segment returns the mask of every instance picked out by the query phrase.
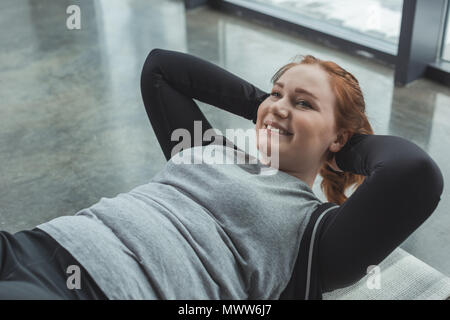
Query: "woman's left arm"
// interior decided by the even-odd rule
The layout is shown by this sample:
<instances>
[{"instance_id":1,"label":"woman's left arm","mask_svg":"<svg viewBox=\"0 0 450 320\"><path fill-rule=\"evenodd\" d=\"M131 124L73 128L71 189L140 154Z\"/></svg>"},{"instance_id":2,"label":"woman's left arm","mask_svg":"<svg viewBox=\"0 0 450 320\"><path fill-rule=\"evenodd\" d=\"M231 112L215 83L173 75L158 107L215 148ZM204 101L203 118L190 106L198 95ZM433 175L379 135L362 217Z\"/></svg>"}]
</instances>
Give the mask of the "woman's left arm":
<instances>
[{"instance_id":1,"label":"woman's left arm","mask_svg":"<svg viewBox=\"0 0 450 320\"><path fill-rule=\"evenodd\" d=\"M414 143L397 136L354 134L349 141L336 155L336 163L341 170L366 176L364 181L340 207L332 210L328 213L319 239L320 275L323 288L325 292L348 286L362 278L370 265L377 265L414 232L433 212L439 203L443 188L443 178L440 169L430 156Z\"/></svg>"}]
</instances>

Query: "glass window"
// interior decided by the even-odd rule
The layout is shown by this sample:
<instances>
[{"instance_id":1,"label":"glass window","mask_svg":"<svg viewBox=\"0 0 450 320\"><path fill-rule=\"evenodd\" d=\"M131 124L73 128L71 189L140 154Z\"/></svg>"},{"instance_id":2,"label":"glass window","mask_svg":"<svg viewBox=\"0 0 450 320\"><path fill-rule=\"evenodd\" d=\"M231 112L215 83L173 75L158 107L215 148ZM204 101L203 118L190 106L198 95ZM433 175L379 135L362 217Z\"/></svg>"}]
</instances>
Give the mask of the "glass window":
<instances>
[{"instance_id":1,"label":"glass window","mask_svg":"<svg viewBox=\"0 0 450 320\"><path fill-rule=\"evenodd\" d=\"M292 13L296 13L316 19L345 28L379 39L398 45L402 14L403 0L335 0L331 1L327 0L245 0L247 1L284 9Z\"/></svg>"}]
</instances>

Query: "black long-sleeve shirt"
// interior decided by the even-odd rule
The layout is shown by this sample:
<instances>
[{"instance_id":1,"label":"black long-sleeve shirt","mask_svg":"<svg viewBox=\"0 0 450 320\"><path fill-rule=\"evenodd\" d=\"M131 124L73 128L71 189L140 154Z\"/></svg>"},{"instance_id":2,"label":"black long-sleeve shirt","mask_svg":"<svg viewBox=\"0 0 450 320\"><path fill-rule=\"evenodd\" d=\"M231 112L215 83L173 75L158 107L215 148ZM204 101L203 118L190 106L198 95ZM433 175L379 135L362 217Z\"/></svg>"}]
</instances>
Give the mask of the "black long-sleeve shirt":
<instances>
[{"instance_id":1,"label":"black long-sleeve shirt","mask_svg":"<svg viewBox=\"0 0 450 320\"><path fill-rule=\"evenodd\" d=\"M376 135L354 134L347 144L336 155L337 165L343 170L367 176L361 186L340 206L329 210L322 221L317 221L321 212L331 206L326 206L315 214L308 229L316 228L316 235L307 237L305 242L313 248L302 248L291 282L283 296L287 299L304 297L305 291L309 291L308 299L322 299L322 293L345 287L355 283L367 274L369 266L379 264L417 229L435 210L443 190L443 179L440 169L431 157L417 145L403 138L389 135ZM311 253L309 273L301 257ZM309 278L309 286L305 285Z\"/></svg>"}]
</instances>

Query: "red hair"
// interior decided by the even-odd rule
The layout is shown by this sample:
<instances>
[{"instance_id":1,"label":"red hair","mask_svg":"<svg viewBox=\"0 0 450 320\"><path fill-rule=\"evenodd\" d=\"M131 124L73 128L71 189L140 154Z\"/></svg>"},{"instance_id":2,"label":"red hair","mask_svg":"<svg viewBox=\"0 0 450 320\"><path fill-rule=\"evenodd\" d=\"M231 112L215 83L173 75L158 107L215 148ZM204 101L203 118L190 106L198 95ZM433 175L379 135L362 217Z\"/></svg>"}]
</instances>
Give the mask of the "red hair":
<instances>
[{"instance_id":1,"label":"red hair","mask_svg":"<svg viewBox=\"0 0 450 320\"><path fill-rule=\"evenodd\" d=\"M330 84L336 98L336 103L334 109L335 119L335 123L337 130L343 129L350 131L350 138L352 133L373 134L373 130L365 113L365 101L357 79L350 73L345 70L334 62L321 60L311 55L301 56L302 60L298 62L291 62L283 66L275 73L271 79L272 84L278 80L282 74L292 67L301 64L314 64L319 66L330 75ZM347 188L355 184L354 190L363 183L365 176L356 174L349 172L337 172L331 169L325 162L319 171L323 179L321 183L321 187L328 201L340 205L347 199L345 192ZM331 160L335 154L328 150L326 160Z\"/></svg>"}]
</instances>

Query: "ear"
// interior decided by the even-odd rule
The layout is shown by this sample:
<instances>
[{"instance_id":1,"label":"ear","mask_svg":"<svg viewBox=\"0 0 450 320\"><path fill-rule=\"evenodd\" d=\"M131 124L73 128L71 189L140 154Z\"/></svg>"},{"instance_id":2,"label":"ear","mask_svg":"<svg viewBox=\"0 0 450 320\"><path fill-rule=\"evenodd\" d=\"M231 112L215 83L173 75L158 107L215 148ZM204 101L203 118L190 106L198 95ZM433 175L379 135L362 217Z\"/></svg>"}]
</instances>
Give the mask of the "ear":
<instances>
[{"instance_id":1,"label":"ear","mask_svg":"<svg viewBox=\"0 0 450 320\"><path fill-rule=\"evenodd\" d=\"M331 144L329 148L330 151L334 153L338 152L347 142L349 138L350 139L352 134L351 133L349 130L345 130L341 129L337 134L334 141Z\"/></svg>"}]
</instances>

